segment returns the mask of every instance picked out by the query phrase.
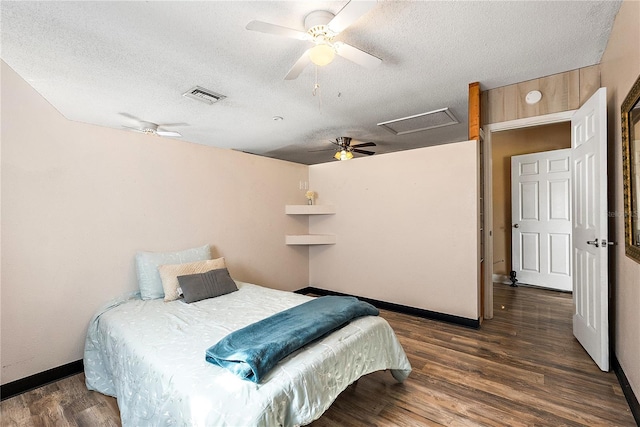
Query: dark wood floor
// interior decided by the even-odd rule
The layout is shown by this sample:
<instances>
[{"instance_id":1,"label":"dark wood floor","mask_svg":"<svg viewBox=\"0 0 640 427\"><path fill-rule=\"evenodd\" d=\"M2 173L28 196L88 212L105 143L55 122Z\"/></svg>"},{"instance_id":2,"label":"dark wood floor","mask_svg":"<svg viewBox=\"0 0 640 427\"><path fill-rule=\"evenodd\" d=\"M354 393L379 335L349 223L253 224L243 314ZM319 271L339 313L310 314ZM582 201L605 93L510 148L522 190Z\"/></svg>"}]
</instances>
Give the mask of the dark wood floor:
<instances>
[{"instance_id":1,"label":"dark wood floor","mask_svg":"<svg viewBox=\"0 0 640 427\"><path fill-rule=\"evenodd\" d=\"M495 317L476 330L385 311L381 312L394 328L413 366L413 371L404 384L397 384L388 372L374 373L363 378L343 392L328 411L311 426L636 426L614 373L602 373L572 336L571 327L572 302L570 294L523 287L514 288L497 284L494 291ZM116 400L85 389L83 375L79 374L4 401L0 404L2 426L119 426L120 422Z\"/></svg>"}]
</instances>

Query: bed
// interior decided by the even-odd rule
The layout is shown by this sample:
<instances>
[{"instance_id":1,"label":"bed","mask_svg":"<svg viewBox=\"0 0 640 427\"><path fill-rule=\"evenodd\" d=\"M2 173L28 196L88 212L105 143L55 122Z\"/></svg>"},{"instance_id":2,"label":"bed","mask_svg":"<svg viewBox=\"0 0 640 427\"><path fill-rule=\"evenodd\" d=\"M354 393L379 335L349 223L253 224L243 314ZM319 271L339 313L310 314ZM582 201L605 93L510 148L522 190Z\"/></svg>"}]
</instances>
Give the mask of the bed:
<instances>
[{"instance_id":1,"label":"bed","mask_svg":"<svg viewBox=\"0 0 640 427\"><path fill-rule=\"evenodd\" d=\"M139 293L133 293L109 303L96 313L89 326L86 342L84 362L87 388L116 397L124 426L288 426L305 425L320 417L344 389L363 375L380 370L390 370L395 379L401 382L410 374L411 367L397 338L388 323L380 316L365 316L354 320L342 328L302 348L283 359L258 383L240 379L227 370L205 361L205 350L230 333L283 310L308 302L312 297L236 281L238 291L189 304L179 300L166 302L161 299L142 300Z\"/></svg>"}]
</instances>

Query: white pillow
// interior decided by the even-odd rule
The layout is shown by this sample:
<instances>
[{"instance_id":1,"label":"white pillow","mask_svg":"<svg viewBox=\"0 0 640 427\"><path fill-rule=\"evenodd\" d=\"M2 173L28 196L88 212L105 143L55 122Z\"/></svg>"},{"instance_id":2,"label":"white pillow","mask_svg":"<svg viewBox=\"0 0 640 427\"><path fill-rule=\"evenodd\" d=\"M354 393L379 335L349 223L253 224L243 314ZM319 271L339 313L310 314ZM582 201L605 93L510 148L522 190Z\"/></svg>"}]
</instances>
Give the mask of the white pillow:
<instances>
[{"instance_id":1,"label":"white pillow","mask_svg":"<svg viewBox=\"0 0 640 427\"><path fill-rule=\"evenodd\" d=\"M179 285L178 276L182 276L186 275L204 273L208 272L212 270L226 268L224 257L216 259L180 264L160 265L158 269L161 279L164 292L164 301L172 301L178 299L179 295L178 290Z\"/></svg>"},{"instance_id":2,"label":"white pillow","mask_svg":"<svg viewBox=\"0 0 640 427\"><path fill-rule=\"evenodd\" d=\"M141 294L143 300L162 298L164 294L162 283L158 270L159 265L172 264L178 264L211 259L210 245L205 245L201 247L187 249L182 251L161 253L157 252L138 252L135 257L138 282Z\"/></svg>"}]
</instances>

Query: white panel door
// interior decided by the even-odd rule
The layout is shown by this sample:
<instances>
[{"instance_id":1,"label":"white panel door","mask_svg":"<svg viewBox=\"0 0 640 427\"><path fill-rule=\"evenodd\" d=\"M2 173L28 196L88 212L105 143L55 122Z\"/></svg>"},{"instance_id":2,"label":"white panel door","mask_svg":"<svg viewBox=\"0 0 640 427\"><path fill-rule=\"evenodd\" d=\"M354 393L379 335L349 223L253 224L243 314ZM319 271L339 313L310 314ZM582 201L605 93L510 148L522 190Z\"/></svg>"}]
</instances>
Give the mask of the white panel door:
<instances>
[{"instance_id":1,"label":"white panel door","mask_svg":"<svg viewBox=\"0 0 640 427\"><path fill-rule=\"evenodd\" d=\"M574 213L573 242L574 273L573 278L573 299L574 303L573 330L575 336L602 370L609 371L608 300L607 200L607 157L606 88L600 88L574 115L572 120L573 208Z\"/></svg>"},{"instance_id":2,"label":"white panel door","mask_svg":"<svg viewBox=\"0 0 640 427\"><path fill-rule=\"evenodd\" d=\"M512 268L516 273L519 282L566 291L572 291L571 274L572 233L571 202L571 149L558 150L511 157L512 213Z\"/></svg>"}]
</instances>

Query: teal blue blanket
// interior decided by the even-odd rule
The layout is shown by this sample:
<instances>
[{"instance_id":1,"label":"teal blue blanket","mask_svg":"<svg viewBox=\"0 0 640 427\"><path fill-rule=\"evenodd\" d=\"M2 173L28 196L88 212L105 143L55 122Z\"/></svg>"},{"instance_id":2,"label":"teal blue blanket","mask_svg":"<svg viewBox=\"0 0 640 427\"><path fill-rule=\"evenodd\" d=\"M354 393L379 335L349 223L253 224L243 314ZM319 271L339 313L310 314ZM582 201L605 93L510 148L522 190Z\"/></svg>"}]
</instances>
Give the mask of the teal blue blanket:
<instances>
[{"instance_id":1,"label":"teal blue blanket","mask_svg":"<svg viewBox=\"0 0 640 427\"><path fill-rule=\"evenodd\" d=\"M241 378L257 383L283 358L307 344L345 325L351 320L363 316L380 314L375 307L354 297L326 296L315 299L281 312L229 334L206 351L206 360L229 370Z\"/></svg>"}]
</instances>

